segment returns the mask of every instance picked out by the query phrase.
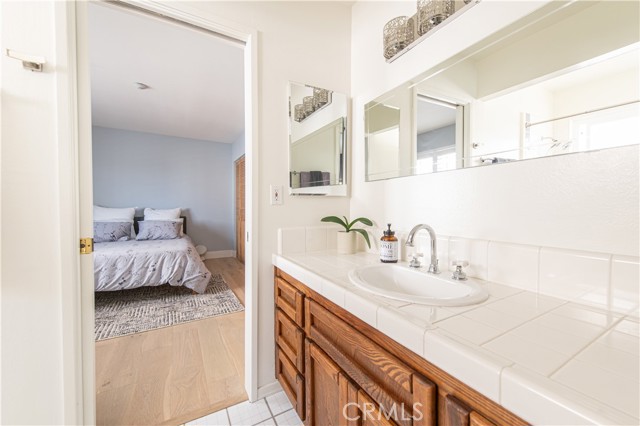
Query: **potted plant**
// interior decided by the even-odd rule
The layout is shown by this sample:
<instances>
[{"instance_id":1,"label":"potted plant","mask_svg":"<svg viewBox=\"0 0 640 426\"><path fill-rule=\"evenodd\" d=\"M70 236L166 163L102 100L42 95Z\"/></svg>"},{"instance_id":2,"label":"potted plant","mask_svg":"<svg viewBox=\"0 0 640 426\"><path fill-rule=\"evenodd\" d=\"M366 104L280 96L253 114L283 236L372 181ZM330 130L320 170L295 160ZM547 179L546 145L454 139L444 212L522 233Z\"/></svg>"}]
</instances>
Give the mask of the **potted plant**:
<instances>
[{"instance_id":1,"label":"potted plant","mask_svg":"<svg viewBox=\"0 0 640 426\"><path fill-rule=\"evenodd\" d=\"M340 254L353 254L356 250L356 234L359 234L363 236L369 248L372 247L371 246L368 234L364 229L356 228L352 227L357 223L361 223L368 226L372 226L373 224L371 220L364 217L360 217L350 222L345 216L343 216L344 220L336 216L328 216L321 219L322 222L329 222L341 225L344 229L344 231L339 231L337 235L337 252Z\"/></svg>"}]
</instances>

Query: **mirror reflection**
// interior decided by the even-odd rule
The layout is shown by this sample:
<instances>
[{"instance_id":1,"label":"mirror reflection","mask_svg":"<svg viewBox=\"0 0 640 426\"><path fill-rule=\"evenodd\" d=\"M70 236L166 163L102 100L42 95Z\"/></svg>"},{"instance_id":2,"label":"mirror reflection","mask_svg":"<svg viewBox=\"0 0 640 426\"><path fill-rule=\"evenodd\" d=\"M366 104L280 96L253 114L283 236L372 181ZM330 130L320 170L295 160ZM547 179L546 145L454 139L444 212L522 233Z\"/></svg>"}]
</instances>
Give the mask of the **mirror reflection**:
<instances>
[{"instance_id":1,"label":"mirror reflection","mask_svg":"<svg viewBox=\"0 0 640 426\"><path fill-rule=\"evenodd\" d=\"M366 177L368 181L471 167L623 146L640 143L640 38L637 32L639 7L637 2L578 2L540 18L532 17L508 30L478 44L447 62L365 105Z\"/></svg>"},{"instance_id":2,"label":"mirror reflection","mask_svg":"<svg viewBox=\"0 0 640 426\"><path fill-rule=\"evenodd\" d=\"M289 185L291 194L302 195L346 195L346 140L347 100L346 95L325 89L303 84L289 83L289 134L290 138L289 161Z\"/></svg>"}]
</instances>

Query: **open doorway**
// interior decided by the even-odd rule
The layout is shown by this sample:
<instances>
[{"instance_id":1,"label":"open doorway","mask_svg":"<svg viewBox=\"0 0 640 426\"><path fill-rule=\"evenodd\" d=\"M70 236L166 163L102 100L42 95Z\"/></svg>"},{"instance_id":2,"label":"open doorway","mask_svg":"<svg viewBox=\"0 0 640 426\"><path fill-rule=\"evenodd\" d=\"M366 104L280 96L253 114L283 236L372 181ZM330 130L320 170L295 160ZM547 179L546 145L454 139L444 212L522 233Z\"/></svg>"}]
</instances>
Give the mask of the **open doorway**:
<instances>
[{"instance_id":1,"label":"open doorway","mask_svg":"<svg viewBox=\"0 0 640 426\"><path fill-rule=\"evenodd\" d=\"M110 208L137 207L136 215L145 214L144 208L166 210L179 206L186 221L184 225L195 247L206 246L202 253L205 266L211 273L220 275L244 305L244 266L236 260L233 204L233 187L231 183L236 155L244 156L245 141L237 137L221 142L207 134L207 123L198 123L194 116L206 112L211 123L219 119L206 100L171 99L160 96L170 91L167 84L181 94L189 90L199 94L214 90L209 82L195 82L197 75L211 76L212 66L193 60L210 54L222 62L222 55L216 57L210 47L194 49L195 41L175 45L178 36L174 33L168 41L149 29L149 25L190 32L194 35L214 39L214 34L116 5L99 3L88 5L89 67L92 83L93 203ZM244 314L233 313L220 320L206 319L99 342L96 349L97 424L185 422L246 398L244 379ZM120 56L94 61L109 55L99 48L102 41L114 42L115 34L121 37L115 53ZM120 14L106 30L95 23L96 13L102 16ZM138 95L150 93L157 98L153 104L136 104ZM110 87L110 80L130 83L134 90L132 94L120 93L131 88ZM126 38L126 22L128 18L137 22L133 26L135 34ZM172 74L168 84L156 79L159 67L166 74ZM137 59L153 62L158 54L162 63L152 64L149 72ZM226 233L231 233L231 246L216 246ZM233 71L246 88L245 71L242 67ZM157 43L158 47L135 45L138 39ZM203 198L213 202L213 211L199 204ZM248 113L243 105L240 120L244 127ZM230 216L229 224L220 225L222 212ZM236 43L241 58L246 58L245 47ZM212 193L200 190L208 187L226 191ZM226 111L230 110L228 95L223 97ZM157 119L164 110L172 110L171 115ZM171 126L172 117L180 117L177 126ZM223 118L219 125L223 127L233 120ZM227 48L235 42L222 37ZM198 182L189 181L188 174L195 174ZM145 75L147 80L133 77L135 73ZM226 174L210 175L225 168ZM234 147L210 147L226 144ZM187 171L179 166L187 163ZM159 157L159 150L168 151ZM91 33L98 32L98 40Z\"/></svg>"}]
</instances>

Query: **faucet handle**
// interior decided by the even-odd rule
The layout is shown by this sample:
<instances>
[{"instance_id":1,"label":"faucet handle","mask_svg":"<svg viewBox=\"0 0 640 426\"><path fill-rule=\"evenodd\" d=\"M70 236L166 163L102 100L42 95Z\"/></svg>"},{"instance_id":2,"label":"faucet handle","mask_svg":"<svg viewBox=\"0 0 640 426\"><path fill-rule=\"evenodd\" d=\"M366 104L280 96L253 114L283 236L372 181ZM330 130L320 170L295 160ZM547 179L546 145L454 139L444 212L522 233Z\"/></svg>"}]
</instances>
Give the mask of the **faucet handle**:
<instances>
[{"instance_id":1,"label":"faucet handle","mask_svg":"<svg viewBox=\"0 0 640 426\"><path fill-rule=\"evenodd\" d=\"M421 265L420 261L418 259L419 257L423 257L424 256L423 253L415 253L411 255L412 258L410 262L409 266L413 268L419 268Z\"/></svg>"},{"instance_id":2,"label":"faucet handle","mask_svg":"<svg viewBox=\"0 0 640 426\"><path fill-rule=\"evenodd\" d=\"M456 268L452 275L452 279L457 280L466 280L467 278L466 273L461 268L469 266L469 262L465 260L453 260L450 265Z\"/></svg>"}]
</instances>

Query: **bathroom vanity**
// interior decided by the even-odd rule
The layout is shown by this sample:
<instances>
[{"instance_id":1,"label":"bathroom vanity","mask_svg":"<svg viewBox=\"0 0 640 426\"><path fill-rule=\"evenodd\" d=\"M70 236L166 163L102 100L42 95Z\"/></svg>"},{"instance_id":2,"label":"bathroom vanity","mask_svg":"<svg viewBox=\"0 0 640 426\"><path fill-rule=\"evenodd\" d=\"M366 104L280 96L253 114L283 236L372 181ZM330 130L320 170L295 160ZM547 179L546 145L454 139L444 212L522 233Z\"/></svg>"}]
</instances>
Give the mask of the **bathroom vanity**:
<instances>
[{"instance_id":1,"label":"bathroom vanity","mask_svg":"<svg viewBox=\"0 0 640 426\"><path fill-rule=\"evenodd\" d=\"M305 425L477 425L568 424L637 424L638 376L637 372L638 322L635 316L612 312L487 281L479 280L490 295L486 301L469 306L439 307L403 302L371 294L353 285L349 280L349 270L380 263L374 254L337 255L333 249L312 252L288 253L273 256L274 271L276 376ZM613 351L613 340L623 337L629 356L615 365L606 357L591 357L594 349ZM620 369L622 364L635 369L621 382L607 371ZM488 318L493 318L495 329L486 326ZM574 386L572 380L581 380L583 384Z\"/></svg>"},{"instance_id":2,"label":"bathroom vanity","mask_svg":"<svg viewBox=\"0 0 640 426\"><path fill-rule=\"evenodd\" d=\"M275 312L276 376L300 417L308 425L425 425L471 425L478 426L527 424L521 419L396 342L278 268L275 268Z\"/></svg>"}]
</instances>

